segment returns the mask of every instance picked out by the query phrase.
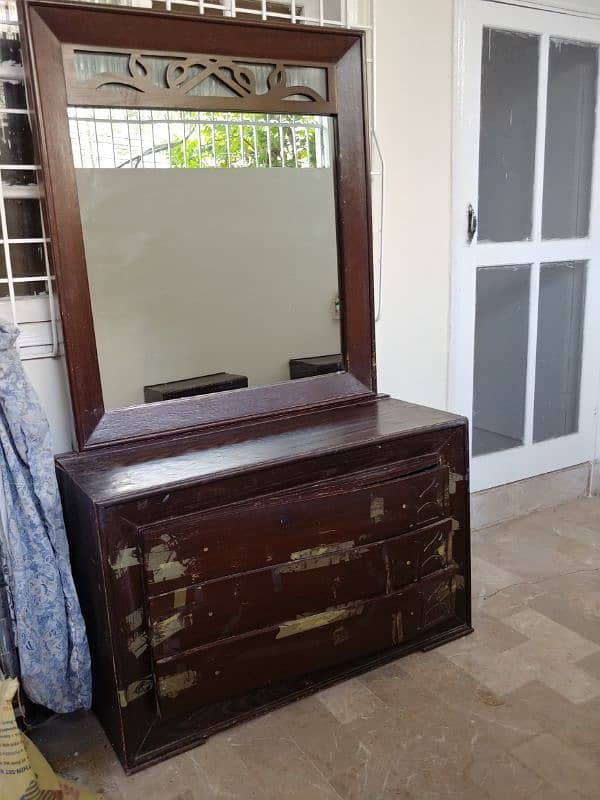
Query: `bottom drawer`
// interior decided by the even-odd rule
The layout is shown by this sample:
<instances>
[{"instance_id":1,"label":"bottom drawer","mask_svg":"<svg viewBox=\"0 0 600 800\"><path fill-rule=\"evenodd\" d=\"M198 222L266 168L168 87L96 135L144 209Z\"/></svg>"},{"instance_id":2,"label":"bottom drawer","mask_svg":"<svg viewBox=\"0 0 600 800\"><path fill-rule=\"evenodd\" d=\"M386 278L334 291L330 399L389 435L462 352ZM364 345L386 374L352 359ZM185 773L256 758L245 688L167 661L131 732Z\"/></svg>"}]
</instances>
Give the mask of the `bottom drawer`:
<instances>
[{"instance_id":1,"label":"bottom drawer","mask_svg":"<svg viewBox=\"0 0 600 800\"><path fill-rule=\"evenodd\" d=\"M164 717L189 711L196 707L235 697L257 688L300 676L394 647L415 639L421 631L455 617L455 592L464 585L463 577L453 568L398 593L363 602L345 604L316 614L299 617L279 625L202 647L176 657L162 659L155 663L160 713Z\"/></svg>"}]
</instances>

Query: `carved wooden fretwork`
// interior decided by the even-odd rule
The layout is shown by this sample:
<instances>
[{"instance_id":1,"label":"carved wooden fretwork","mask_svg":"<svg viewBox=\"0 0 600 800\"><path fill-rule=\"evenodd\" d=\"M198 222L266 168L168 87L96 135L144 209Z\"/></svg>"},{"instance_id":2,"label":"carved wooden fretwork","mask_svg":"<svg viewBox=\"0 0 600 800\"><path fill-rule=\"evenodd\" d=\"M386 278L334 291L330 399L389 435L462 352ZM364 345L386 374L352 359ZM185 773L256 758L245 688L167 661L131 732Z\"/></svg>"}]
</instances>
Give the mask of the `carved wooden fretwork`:
<instances>
[{"instance_id":1,"label":"carved wooden fretwork","mask_svg":"<svg viewBox=\"0 0 600 800\"><path fill-rule=\"evenodd\" d=\"M74 50L65 54L67 62L71 61L71 69L67 71L69 102L74 104L113 105L130 104L147 107L215 109L223 108L281 112L302 109L303 113L320 113L331 111L333 100L332 71L325 65L309 65L311 70L323 70L327 97L305 83L296 84L290 78L290 71L302 70L304 65L270 64L265 87L257 87L257 73L252 64L227 57L214 55L172 56L159 55L166 63L160 78L153 67L154 55L138 51L126 53L106 53L106 55L127 55L127 69L122 71L102 71L82 81L75 64L86 53ZM212 91L203 92L199 89L208 80L214 85ZM264 69L266 64L257 62L255 67Z\"/></svg>"}]
</instances>

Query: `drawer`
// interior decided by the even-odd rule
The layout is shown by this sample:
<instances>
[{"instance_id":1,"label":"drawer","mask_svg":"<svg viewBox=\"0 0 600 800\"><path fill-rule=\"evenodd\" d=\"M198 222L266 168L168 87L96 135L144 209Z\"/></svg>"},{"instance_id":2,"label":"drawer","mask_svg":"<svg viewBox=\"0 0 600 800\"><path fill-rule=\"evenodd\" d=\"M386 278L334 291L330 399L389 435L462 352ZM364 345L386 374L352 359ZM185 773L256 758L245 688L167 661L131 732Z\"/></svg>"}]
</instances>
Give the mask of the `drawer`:
<instances>
[{"instance_id":1,"label":"drawer","mask_svg":"<svg viewBox=\"0 0 600 800\"><path fill-rule=\"evenodd\" d=\"M418 473L381 482L372 477L365 486L358 474L342 482L325 482L293 491L279 493L200 514L147 527L141 529L147 592L151 596L213 579L298 560L318 549L348 549L379 541L432 523L450 516L449 468L438 466Z\"/></svg>"},{"instance_id":2,"label":"drawer","mask_svg":"<svg viewBox=\"0 0 600 800\"><path fill-rule=\"evenodd\" d=\"M194 708L228 699L262 687L310 674L346 663L414 641L427 628L455 618L455 592L464 585L463 577L454 570L419 583L401 592L361 603L344 604L314 615L299 617L275 626L195 649L177 657L162 659L154 664L160 713L165 717L189 712Z\"/></svg>"},{"instance_id":3,"label":"drawer","mask_svg":"<svg viewBox=\"0 0 600 800\"><path fill-rule=\"evenodd\" d=\"M450 519L412 533L357 547L321 547L303 557L282 564L178 589L147 599L153 657L159 658L186 650L201 644L259 629L344 603L360 601L395 592L424 577L448 567L452 561L453 524Z\"/></svg>"}]
</instances>

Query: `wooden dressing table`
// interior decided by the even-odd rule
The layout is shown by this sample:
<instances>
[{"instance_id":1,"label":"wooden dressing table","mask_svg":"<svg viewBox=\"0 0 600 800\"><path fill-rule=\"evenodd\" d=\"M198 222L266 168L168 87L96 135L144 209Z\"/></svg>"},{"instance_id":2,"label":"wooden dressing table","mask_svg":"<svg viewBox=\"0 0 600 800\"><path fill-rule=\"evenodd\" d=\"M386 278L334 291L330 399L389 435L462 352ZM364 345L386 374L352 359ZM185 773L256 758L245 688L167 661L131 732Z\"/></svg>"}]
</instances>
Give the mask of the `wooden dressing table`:
<instances>
[{"instance_id":1,"label":"wooden dressing table","mask_svg":"<svg viewBox=\"0 0 600 800\"><path fill-rule=\"evenodd\" d=\"M375 384L370 216L364 93L364 41L360 32L200 18L157 12L31 0L23 3L27 57L40 156L46 180L46 214L58 284L79 451L56 459L75 575L93 653L94 707L126 771L134 771L195 745L217 731L404 654L437 646L471 631L467 427L464 418L379 396ZM102 319L89 235L81 210L84 182L73 161L69 129L81 125L81 109L239 110L252 114L307 114L307 105L334 125L334 209L342 316L340 338L344 372L201 397L113 408L106 406L110 354L103 353ZM207 73L228 85L230 93L181 93L185 76L200 84ZM124 73L89 77L88 66L107 54ZM169 58L164 85L149 86L149 74ZM315 83L295 85L299 69ZM265 62L271 71L264 86L259 81ZM298 357L313 347L298 341ZM174 380L162 373L146 383ZM91 54L83 70L80 53ZM210 364L196 373L211 374Z\"/></svg>"}]
</instances>

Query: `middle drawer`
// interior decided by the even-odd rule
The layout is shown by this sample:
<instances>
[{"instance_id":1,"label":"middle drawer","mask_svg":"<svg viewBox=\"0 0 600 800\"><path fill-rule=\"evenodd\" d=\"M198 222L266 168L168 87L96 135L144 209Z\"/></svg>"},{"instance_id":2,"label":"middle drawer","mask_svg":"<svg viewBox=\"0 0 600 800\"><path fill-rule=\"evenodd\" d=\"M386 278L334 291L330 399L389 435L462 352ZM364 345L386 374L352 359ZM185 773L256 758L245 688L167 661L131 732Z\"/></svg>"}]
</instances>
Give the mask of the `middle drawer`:
<instances>
[{"instance_id":1,"label":"middle drawer","mask_svg":"<svg viewBox=\"0 0 600 800\"><path fill-rule=\"evenodd\" d=\"M155 659L166 657L206 643L272 625L346 603L364 600L395 592L407 585L448 566L452 563L453 520L447 520L414 532L361 546L344 545L324 546L296 554L295 559L285 563L223 578L211 580L147 598L151 646Z\"/></svg>"}]
</instances>

